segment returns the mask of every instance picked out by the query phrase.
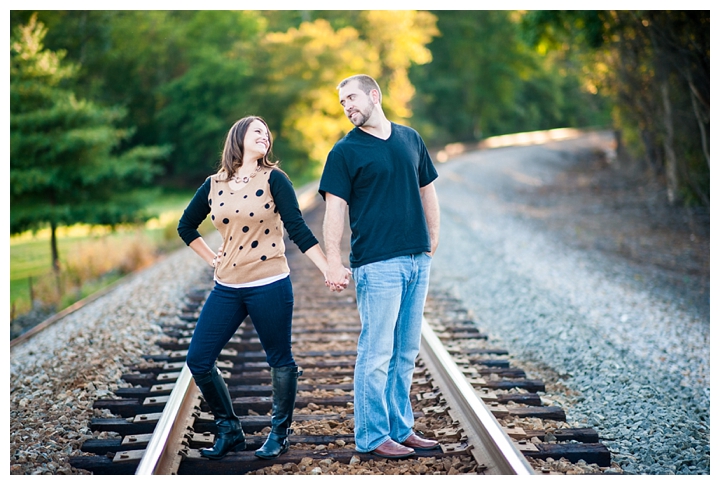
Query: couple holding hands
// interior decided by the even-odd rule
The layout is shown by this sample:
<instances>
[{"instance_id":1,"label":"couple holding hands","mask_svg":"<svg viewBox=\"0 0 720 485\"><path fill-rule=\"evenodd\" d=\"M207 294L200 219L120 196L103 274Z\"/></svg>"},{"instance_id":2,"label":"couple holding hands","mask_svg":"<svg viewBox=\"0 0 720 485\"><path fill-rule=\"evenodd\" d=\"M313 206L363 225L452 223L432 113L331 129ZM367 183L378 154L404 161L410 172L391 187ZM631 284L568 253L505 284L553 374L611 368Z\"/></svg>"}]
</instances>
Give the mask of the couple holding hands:
<instances>
[{"instance_id":1,"label":"couple holding hands","mask_svg":"<svg viewBox=\"0 0 720 485\"><path fill-rule=\"evenodd\" d=\"M421 336L421 322L428 289L431 260L439 240L439 207L433 182L438 177L423 140L414 129L388 121L383 111L381 89L372 77L360 74L347 78L338 85L339 100L354 129L336 143L328 155L318 190L327 204L323 224L324 251L303 219L291 181L270 158L273 138L264 119L252 115L236 122L227 135L219 171L205 180L185 210L177 226L180 237L214 269L215 285L202 308L187 355L187 365L213 414L218 429L213 447L201 450L201 455L218 460L229 452L245 450L245 438L239 418L234 413L229 391L214 362L244 319L250 315L265 352L271 372L273 402L270 435L254 455L269 460L288 450L298 377L302 374L294 360L291 347L293 292L285 253L284 232L324 275L327 288L340 292L354 279L361 325L354 376L354 417L356 450L387 458L403 458L413 455L416 449L434 449L439 442L423 438L413 431L414 419L410 399L410 388ZM197 229L209 213L224 242L217 254L206 244ZM350 269L343 266L340 246L347 210L351 229Z\"/></svg>"}]
</instances>

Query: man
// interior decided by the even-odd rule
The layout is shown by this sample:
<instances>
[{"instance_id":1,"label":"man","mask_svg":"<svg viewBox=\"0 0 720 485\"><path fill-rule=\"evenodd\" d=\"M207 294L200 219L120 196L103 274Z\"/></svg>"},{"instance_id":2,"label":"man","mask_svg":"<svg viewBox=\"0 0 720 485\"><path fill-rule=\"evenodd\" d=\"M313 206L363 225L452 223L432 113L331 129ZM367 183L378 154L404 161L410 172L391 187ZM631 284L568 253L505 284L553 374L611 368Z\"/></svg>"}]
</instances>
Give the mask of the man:
<instances>
[{"instance_id":1,"label":"man","mask_svg":"<svg viewBox=\"0 0 720 485\"><path fill-rule=\"evenodd\" d=\"M428 288L431 259L437 247L439 232L439 208L433 181L438 177L423 141L415 130L389 121L382 110L380 88L374 79L365 75L356 75L342 81L338 86L340 103L355 128L337 143L329 153L319 187L326 204L323 232L328 265L327 286L336 291L342 291L347 273L341 262L340 242L343 234L345 211L349 210L351 233L350 265L356 285L357 303L362 325L358 346L354 385L354 406L356 449L386 458L402 458L415 454L415 449L434 449L439 442L422 438L413 432L414 419L410 399L410 389L415 362L420 347L422 315Z\"/></svg>"}]
</instances>

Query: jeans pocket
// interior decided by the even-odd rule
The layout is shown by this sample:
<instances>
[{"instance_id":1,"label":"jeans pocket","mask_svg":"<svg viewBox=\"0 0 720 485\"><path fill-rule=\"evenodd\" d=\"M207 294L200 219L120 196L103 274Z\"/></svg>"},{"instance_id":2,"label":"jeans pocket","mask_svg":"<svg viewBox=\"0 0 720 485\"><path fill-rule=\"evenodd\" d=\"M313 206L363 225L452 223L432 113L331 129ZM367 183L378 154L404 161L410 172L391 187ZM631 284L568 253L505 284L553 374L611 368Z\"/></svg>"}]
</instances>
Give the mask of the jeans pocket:
<instances>
[{"instance_id":1,"label":"jeans pocket","mask_svg":"<svg viewBox=\"0 0 720 485\"><path fill-rule=\"evenodd\" d=\"M355 282L356 287L363 284L365 281L366 273L365 266L359 266L361 267L351 268L352 277Z\"/></svg>"}]
</instances>

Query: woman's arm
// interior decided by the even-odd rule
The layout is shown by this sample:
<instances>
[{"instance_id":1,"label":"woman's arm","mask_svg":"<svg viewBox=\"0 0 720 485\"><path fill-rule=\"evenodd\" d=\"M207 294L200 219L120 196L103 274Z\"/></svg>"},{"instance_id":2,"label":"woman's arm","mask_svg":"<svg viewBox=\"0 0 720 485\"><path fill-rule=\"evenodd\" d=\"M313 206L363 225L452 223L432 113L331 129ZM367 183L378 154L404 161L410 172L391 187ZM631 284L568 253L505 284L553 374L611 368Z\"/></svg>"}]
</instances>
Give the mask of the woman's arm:
<instances>
[{"instance_id":1,"label":"woman's arm","mask_svg":"<svg viewBox=\"0 0 720 485\"><path fill-rule=\"evenodd\" d=\"M216 255L203 239L197 229L205 219L210 210L208 199L210 189L211 179L208 177L203 184L196 192L193 198L184 211L179 221L177 229L179 235L187 245L207 263L211 266L215 267L219 264L219 259L222 253L222 246L220 252Z\"/></svg>"},{"instance_id":2,"label":"woman's arm","mask_svg":"<svg viewBox=\"0 0 720 485\"><path fill-rule=\"evenodd\" d=\"M278 169L274 169L269 178L270 191L284 227L287 232L289 237L303 253L313 246L319 243L314 235L305 222L300 209L296 194L291 182L285 173Z\"/></svg>"},{"instance_id":3,"label":"woman's arm","mask_svg":"<svg viewBox=\"0 0 720 485\"><path fill-rule=\"evenodd\" d=\"M282 171L275 169L271 175L270 180L270 186L274 201L284 225L290 238L306 256L308 256L323 274L327 281L327 275L328 265L326 257L316 238L303 219L294 189L288 177ZM347 270L344 279L344 284L338 285L345 289L349 283Z\"/></svg>"},{"instance_id":4,"label":"woman's arm","mask_svg":"<svg viewBox=\"0 0 720 485\"><path fill-rule=\"evenodd\" d=\"M219 264L222 253L222 246L216 255L202 237L198 237L189 244L189 247L197 254L207 263L211 266L215 268Z\"/></svg>"},{"instance_id":5,"label":"woman's arm","mask_svg":"<svg viewBox=\"0 0 720 485\"><path fill-rule=\"evenodd\" d=\"M328 266L326 257L319 244L316 244L313 246L304 253L317 267L323 274L324 276L326 275Z\"/></svg>"},{"instance_id":6,"label":"woman's arm","mask_svg":"<svg viewBox=\"0 0 720 485\"><path fill-rule=\"evenodd\" d=\"M211 180L209 176L202 185L196 192L192 199L184 211L178 223L177 230L180 237L188 246L194 241L202 235L198 232L198 228L210 212L210 208L208 200L210 190Z\"/></svg>"}]
</instances>

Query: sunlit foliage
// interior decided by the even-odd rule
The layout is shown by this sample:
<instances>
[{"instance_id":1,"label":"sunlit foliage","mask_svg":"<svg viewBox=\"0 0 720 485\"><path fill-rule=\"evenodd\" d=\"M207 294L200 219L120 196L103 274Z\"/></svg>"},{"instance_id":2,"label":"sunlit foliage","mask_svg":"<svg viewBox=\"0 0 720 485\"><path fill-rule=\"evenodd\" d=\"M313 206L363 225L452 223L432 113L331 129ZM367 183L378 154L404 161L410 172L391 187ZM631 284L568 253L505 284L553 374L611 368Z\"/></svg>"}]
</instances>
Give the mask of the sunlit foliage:
<instances>
[{"instance_id":1,"label":"sunlit foliage","mask_svg":"<svg viewBox=\"0 0 720 485\"><path fill-rule=\"evenodd\" d=\"M125 115L125 109L120 107L105 108L77 96L63 86L77 71L76 66L63 62L64 53L46 50L43 45L46 28L33 16L27 24L16 28L11 39L10 130L10 199L11 205L10 234L49 225L53 232L52 243L54 267L59 263L54 233L56 227L81 222L110 225L141 219L143 202L134 189L149 182L162 168L152 162L165 154L164 148L139 146L118 152L119 143L130 135L130 130L115 126Z\"/></svg>"}]
</instances>

